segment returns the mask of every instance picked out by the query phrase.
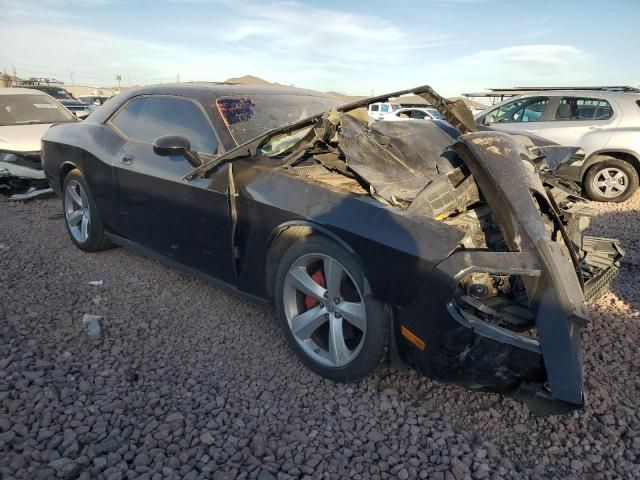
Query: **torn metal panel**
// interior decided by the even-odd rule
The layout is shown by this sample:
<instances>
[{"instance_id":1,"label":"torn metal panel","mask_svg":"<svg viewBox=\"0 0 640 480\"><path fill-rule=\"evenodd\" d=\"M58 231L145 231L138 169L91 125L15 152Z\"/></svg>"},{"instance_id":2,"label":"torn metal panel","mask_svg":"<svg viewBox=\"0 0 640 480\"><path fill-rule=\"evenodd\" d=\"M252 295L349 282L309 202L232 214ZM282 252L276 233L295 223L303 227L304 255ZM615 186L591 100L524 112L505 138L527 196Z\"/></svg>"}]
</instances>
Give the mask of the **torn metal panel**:
<instances>
[{"instance_id":1,"label":"torn metal panel","mask_svg":"<svg viewBox=\"0 0 640 480\"><path fill-rule=\"evenodd\" d=\"M425 87L416 93L429 102L432 106L438 110L449 123L461 133L464 134L477 131L477 125L472 113L462 99L452 101L441 96L429 87Z\"/></svg>"},{"instance_id":2,"label":"torn metal panel","mask_svg":"<svg viewBox=\"0 0 640 480\"><path fill-rule=\"evenodd\" d=\"M386 141L379 137L379 132L366 132L362 123L347 115L342 115L341 120L340 148L346 157L346 162L349 167L373 187L377 194L391 204L395 204L400 200L409 202L414 199L426 184L431 176L435 175L435 168L429 168L425 163L411 162L412 158L406 159L397 148L393 148L389 141L385 146L379 141ZM395 138L396 143L400 140Z\"/></svg>"},{"instance_id":3,"label":"torn metal panel","mask_svg":"<svg viewBox=\"0 0 640 480\"><path fill-rule=\"evenodd\" d=\"M346 165L372 186L376 194L391 204L410 203L428 186L433 185L432 189L441 182L446 182L442 189L450 192L453 188L446 176L462 164L459 158L447 151L453 139L434 122L427 122L403 124L390 122L377 122L370 126L346 114L341 114L340 119L340 133L338 143L339 150L344 154Z\"/></svg>"}]
</instances>

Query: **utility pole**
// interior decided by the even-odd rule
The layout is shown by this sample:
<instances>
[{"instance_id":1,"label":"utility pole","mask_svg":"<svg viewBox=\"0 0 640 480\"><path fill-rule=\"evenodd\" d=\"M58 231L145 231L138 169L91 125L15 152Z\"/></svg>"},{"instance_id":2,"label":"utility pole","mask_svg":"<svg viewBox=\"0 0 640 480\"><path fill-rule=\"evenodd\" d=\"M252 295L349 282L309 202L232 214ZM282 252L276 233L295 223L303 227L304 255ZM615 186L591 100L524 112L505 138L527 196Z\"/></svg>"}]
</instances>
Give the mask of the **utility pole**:
<instances>
[{"instance_id":1,"label":"utility pole","mask_svg":"<svg viewBox=\"0 0 640 480\"><path fill-rule=\"evenodd\" d=\"M178 73L177 76L177 82L180 83L180 73Z\"/></svg>"},{"instance_id":2,"label":"utility pole","mask_svg":"<svg viewBox=\"0 0 640 480\"><path fill-rule=\"evenodd\" d=\"M16 87L17 85L17 76L15 67L12 63L13 79L13 84L12 86Z\"/></svg>"},{"instance_id":3,"label":"utility pole","mask_svg":"<svg viewBox=\"0 0 640 480\"><path fill-rule=\"evenodd\" d=\"M121 86L121 84L122 76L118 74L117 76L116 74L116 79L118 82L118 89L120 92Z\"/></svg>"}]
</instances>

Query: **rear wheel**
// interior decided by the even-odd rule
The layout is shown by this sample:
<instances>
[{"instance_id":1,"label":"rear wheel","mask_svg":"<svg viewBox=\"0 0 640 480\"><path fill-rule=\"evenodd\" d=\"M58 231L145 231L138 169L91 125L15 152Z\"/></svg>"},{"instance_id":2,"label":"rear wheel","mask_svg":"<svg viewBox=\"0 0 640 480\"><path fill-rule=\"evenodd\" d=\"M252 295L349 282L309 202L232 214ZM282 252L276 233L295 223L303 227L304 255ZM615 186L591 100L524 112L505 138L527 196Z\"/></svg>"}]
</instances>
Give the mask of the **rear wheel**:
<instances>
[{"instance_id":1,"label":"rear wheel","mask_svg":"<svg viewBox=\"0 0 640 480\"><path fill-rule=\"evenodd\" d=\"M622 202L626 200L634 193L638 186L639 181L636 169L626 161L611 157L601 156L599 161L588 170L584 179L584 186L589 198L597 201L608 202Z\"/></svg>"},{"instance_id":2,"label":"rear wheel","mask_svg":"<svg viewBox=\"0 0 640 480\"><path fill-rule=\"evenodd\" d=\"M365 293L366 281L362 270L354 258L339 245L323 237L311 236L291 246L282 257L276 275L275 294L279 320L289 343L303 363L318 374L336 381L349 381L363 377L377 367L385 357L387 345L388 329L383 306Z\"/></svg>"},{"instance_id":3,"label":"rear wheel","mask_svg":"<svg viewBox=\"0 0 640 480\"><path fill-rule=\"evenodd\" d=\"M111 242L105 237L103 226L90 189L80 170L74 169L68 173L63 182L63 207L66 227L74 244L79 248L88 252L100 251L112 247Z\"/></svg>"}]
</instances>

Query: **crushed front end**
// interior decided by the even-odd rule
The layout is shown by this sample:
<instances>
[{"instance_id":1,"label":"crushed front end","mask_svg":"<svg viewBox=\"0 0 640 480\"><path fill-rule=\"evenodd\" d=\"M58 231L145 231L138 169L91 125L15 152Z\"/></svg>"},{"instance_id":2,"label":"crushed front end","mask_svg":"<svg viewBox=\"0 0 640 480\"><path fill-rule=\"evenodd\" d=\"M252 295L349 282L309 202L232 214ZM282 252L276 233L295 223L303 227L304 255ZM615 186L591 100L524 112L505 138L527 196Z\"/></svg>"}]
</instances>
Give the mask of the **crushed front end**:
<instances>
[{"instance_id":1,"label":"crushed front end","mask_svg":"<svg viewBox=\"0 0 640 480\"><path fill-rule=\"evenodd\" d=\"M528 147L511 135L490 131L461 135L453 149L463 161L467 172L477 186L477 200L470 209L445 209L440 215L445 223L464 230L466 234L458 250L440 263L433 272L433 280L414 304L397 312L406 361L425 374L444 381L459 383L473 389L511 393L540 413L563 413L584 405L580 343L581 329L589 319L585 302L594 300L603 293L616 273L623 252L617 240L584 236L580 233L587 227L591 211L586 203L556 182L551 173L538 167L545 150ZM574 153L569 146L564 148L567 159ZM434 207L428 203L423 208L432 213ZM423 312L430 312L428 322L423 318ZM415 336L424 343L412 341Z\"/></svg>"},{"instance_id":2,"label":"crushed front end","mask_svg":"<svg viewBox=\"0 0 640 480\"><path fill-rule=\"evenodd\" d=\"M280 159L283 168L293 175L379 201L389 209L385 214L403 216L397 230L384 232L385 241L393 248L396 237L399 245L418 244L413 260L422 267L420 276L408 272L406 289L413 300L392 303L397 351L405 362L431 378L475 389L514 395L539 413L563 413L584 405L580 341L581 330L589 318L585 302L596 300L616 274L623 252L617 240L582 236L592 212L585 200L575 195L577 191L554 174L557 169L580 158L579 148L561 146L534 136L502 133L479 127L462 101L449 101L426 86L355 102L267 134L193 171L186 179L194 178L238 157L261 155ZM370 122L365 106L406 94L420 95L442 114L446 121ZM425 217L447 226L461 241L435 262L419 253L436 250L433 222L423 222ZM415 222L410 232L404 231L400 225Z\"/></svg>"},{"instance_id":3,"label":"crushed front end","mask_svg":"<svg viewBox=\"0 0 640 480\"><path fill-rule=\"evenodd\" d=\"M22 152L0 151L0 193L9 194L13 200L24 200L36 197L42 195L52 193L45 176L40 157L40 152Z\"/></svg>"}]
</instances>

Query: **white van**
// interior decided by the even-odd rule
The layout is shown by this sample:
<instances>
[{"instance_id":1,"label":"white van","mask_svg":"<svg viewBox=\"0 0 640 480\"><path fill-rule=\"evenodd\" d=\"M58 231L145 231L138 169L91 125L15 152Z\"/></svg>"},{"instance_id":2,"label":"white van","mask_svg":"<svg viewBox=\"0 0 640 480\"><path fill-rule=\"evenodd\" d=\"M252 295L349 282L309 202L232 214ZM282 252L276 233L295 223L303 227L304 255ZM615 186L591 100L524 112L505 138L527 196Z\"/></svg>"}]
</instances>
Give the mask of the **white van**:
<instances>
[{"instance_id":1,"label":"white van","mask_svg":"<svg viewBox=\"0 0 640 480\"><path fill-rule=\"evenodd\" d=\"M376 120L381 119L385 115L402 107L399 105L386 102L377 102L369 105L368 108L368 112L369 116Z\"/></svg>"}]
</instances>

